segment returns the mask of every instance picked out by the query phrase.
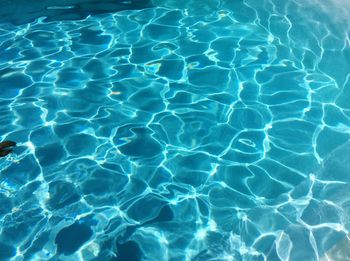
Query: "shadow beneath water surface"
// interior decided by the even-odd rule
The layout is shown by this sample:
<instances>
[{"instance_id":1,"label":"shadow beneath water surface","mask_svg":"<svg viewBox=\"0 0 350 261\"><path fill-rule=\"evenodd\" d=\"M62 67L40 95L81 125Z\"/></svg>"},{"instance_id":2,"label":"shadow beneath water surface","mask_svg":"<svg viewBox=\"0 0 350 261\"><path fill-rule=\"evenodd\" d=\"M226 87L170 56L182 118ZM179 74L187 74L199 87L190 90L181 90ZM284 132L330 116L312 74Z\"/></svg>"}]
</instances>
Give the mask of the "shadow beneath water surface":
<instances>
[{"instance_id":1,"label":"shadow beneath water surface","mask_svg":"<svg viewBox=\"0 0 350 261\"><path fill-rule=\"evenodd\" d=\"M17 25L23 24L31 22L40 17L46 17L45 21L76 20L82 19L90 15L116 12L124 10L137 10L152 7L151 0L74 0L49 0L31 1L30 3L26 0L4 0L0 10L0 23L11 23Z\"/></svg>"}]
</instances>

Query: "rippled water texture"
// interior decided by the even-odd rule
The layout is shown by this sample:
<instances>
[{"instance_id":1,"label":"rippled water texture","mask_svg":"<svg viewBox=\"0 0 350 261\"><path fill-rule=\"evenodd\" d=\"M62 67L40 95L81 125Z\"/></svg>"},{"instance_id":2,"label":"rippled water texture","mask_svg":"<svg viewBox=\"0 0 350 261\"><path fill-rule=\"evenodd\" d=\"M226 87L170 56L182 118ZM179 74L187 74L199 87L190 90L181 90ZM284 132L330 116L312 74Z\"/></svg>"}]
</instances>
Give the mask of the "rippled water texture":
<instances>
[{"instance_id":1,"label":"rippled water texture","mask_svg":"<svg viewBox=\"0 0 350 261\"><path fill-rule=\"evenodd\" d=\"M350 64L349 31L346 7L329 2L289 0L210 0L152 1L155 7L89 16L83 20L38 19L30 23L18 25L3 22L0 27L0 138L19 142L13 155L0 159L0 260L186 260L280 260L303 261L324 260L325 256L341 250L349 231L350 131Z\"/></svg>"}]
</instances>

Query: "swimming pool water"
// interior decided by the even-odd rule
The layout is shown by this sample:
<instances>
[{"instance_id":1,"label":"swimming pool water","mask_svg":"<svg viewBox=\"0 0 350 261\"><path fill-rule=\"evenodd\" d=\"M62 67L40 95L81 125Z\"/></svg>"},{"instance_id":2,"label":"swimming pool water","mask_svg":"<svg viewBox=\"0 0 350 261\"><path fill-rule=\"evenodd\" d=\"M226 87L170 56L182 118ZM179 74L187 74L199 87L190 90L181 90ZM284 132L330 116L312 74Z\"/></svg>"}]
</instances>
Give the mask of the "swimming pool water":
<instances>
[{"instance_id":1,"label":"swimming pool water","mask_svg":"<svg viewBox=\"0 0 350 261\"><path fill-rule=\"evenodd\" d=\"M13 154L0 160L0 260L281 260L302 261L323 260L349 234L350 128L350 43L347 5L327 1L271 0L197 0L177 1L154 0L151 8L90 15L82 20L43 18L21 24L2 21L0 28L0 140L12 140L20 143Z\"/></svg>"}]
</instances>

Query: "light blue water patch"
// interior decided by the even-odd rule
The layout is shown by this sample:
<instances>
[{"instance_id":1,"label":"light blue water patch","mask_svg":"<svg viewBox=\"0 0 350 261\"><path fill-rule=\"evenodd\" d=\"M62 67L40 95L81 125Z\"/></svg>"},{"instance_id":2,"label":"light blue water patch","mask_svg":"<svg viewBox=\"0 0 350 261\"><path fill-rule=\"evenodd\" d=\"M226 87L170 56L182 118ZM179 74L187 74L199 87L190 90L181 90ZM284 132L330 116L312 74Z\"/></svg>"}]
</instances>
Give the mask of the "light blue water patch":
<instances>
[{"instance_id":1,"label":"light blue water patch","mask_svg":"<svg viewBox=\"0 0 350 261\"><path fill-rule=\"evenodd\" d=\"M349 210L346 192L349 188L348 157L350 133L349 28L346 5L340 7L331 2L303 1L196 1L155 1L146 9L108 13L100 6L94 14L80 20L62 14L74 12L78 6L64 8L54 5L45 11L50 17L19 25L13 18L0 24L0 140L14 140L19 144L12 155L0 159L0 260L267 260L278 261L323 260L349 232ZM142 9L126 1L127 9Z\"/></svg>"}]
</instances>

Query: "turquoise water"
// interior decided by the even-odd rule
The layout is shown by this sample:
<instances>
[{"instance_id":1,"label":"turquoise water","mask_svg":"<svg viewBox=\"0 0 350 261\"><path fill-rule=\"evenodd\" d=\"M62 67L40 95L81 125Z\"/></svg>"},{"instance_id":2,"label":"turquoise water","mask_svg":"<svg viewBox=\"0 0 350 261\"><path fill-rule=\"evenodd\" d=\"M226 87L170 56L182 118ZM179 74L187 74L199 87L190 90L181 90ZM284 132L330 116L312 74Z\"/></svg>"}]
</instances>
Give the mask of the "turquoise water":
<instances>
[{"instance_id":1,"label":"turquoise water","mask_svg":"<svg viewBox=\"0 0 350 261\"><path fill-rule=\"evenodd\" d=\"M326 252L349 234L350 128L350 67L349 6L342 2L285 0L195 0L179 1L153 0L153 7L90 15L80 20L50 14L50 19L41 18L21 24L3 21L0 26L0 140L13 140L19 144L14 153L0 160L0 260L250 260L273 260L310 261L323 259Z\"/></svg>"}]
</instances>

